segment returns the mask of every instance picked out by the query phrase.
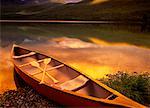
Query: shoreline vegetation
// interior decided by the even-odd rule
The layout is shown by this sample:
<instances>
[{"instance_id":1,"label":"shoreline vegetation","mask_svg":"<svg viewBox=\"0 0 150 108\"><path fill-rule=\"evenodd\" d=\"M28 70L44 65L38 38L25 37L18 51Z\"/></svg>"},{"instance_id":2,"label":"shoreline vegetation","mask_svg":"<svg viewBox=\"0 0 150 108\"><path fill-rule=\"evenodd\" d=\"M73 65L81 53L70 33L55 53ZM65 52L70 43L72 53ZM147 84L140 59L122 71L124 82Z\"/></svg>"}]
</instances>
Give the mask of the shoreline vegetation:
<instances>
[{"instance_id":1,"label":"shoreline vegetation","mask_svg":"<svg viewBox=\"0 0 150 108\"><path fill-rule=\"evenodd\" d=\"M148 72L140 74L137 74L137 72L135 72L132 74L128 74L124 72L119 71L115 74L109 74L108 73L107 78L104 78L100 79L100 81L112 88L116 90L126 96L138 102L147 106L150 106L149 102L150 100L150 73ZM39 94L24 82L20 84L22 85L20 87L17 83L18 87L17 91L13 90L7 91L4 93L0 95L0 106L3 107L30 107L34 108L39 107L39 108L46 107L63 107L60 105L59 104L47 99ZM16 79L19 81L23 80L16 74L18 78Z\"/></svg>"},{"instance_id":2,"label":"shoreline vegetation","mask_svg":"<svg viewBox=\"0 0 150 108\"><path fill-rule=\"evenodd\" d=\"M108 86L112 88L126 96L132 99L137 102L138 102L147 106L150 106L150 78L150 74L149 72L145 72L141 74L136 73L138 72L134 72L131 74L126 73L128 72L123 72L119 71L115 74L108 74L106 78L103 78L99 80Z\"/></svg>"}]
</instances>

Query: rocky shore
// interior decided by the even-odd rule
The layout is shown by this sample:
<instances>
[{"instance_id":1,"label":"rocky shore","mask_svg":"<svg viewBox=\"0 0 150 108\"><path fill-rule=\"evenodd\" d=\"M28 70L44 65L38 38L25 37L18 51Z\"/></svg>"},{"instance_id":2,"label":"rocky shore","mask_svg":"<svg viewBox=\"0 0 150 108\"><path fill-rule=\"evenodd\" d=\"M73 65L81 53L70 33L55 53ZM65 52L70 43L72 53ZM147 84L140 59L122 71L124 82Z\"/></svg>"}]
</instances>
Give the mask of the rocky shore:
<instances>
[{"instance_id":1,"label":"rocky shore","mask_svg":"<svg viewBox=\"0 0 150 108\"><path fill-rule=\"evenodd\" d=\"M17 91L13 90L8 91L1 95L0 96L0 108L2 107L2 108L4 107L5 108L9 107L14 108L55 108L53 107L57 108L61 107L60 105L56 103L51 101L40 95L34 90L31 87L27 86L23 88L18 88L18 90Z\"/></svg>"},{"instance_id":2,"label":"rocky shore","mask_svg":"<svg viewBox=\"0 0 150 108\"><path fill-rule=\"evenodd\" d=\"M107 75L107 78L104 78L100 80L102 82L112 88L116 90L126 96L144 105L149 106L150 106L149 101L150 100L149 95L150 91L149 90L150 85L149 83L150 79L149 72L142 74L140 74L140 75L135 72L131 75L127 74L128 73L118 71L116 74L111 74ZM17 90L11 90L7 91L0 95L0 108L5 108L9 107L14 108L56 108L63 107L63 106L55 102L50 100L43 96L38 93L23 81L17 74L14 75L16 86L17 86ZM140 90L139 88L140 86Z\"/></svg>"}]
</instances>

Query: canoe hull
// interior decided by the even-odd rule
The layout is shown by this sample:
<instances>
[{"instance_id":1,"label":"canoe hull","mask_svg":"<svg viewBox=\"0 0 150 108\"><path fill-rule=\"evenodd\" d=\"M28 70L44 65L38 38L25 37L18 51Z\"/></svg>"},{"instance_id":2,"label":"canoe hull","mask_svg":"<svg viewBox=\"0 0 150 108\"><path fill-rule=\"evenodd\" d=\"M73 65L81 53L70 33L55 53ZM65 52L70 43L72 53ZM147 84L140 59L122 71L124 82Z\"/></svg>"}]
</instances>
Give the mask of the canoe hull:
<instances>
[{"instance_id":1,"label":"canoe hull","mask_svg":"<svg viewBox=\"0 0 150 108\"><path fill-rule=\"evenodd\" d=\"M62 105L71 106L89 106L93 107L110 108L126 108L126 107L118 105L110 104L101 102L88 99L74 95L64 92L48 86L44 84L38 84L40 83L23 72L16 66L15 65L15 70L24 81L37 91L37 92L51 100L52 100Z\"/></svg>"},{"instance_id":2,"label":"canoe hull","mask_svg":"<svg viewBox=\"0 0 150 108\"><path fill-rule=\"evenodd\" d=\"M111 108L140 108L144 108L146 107L130 99L116 91L110 88L104 84L89 77L83 74L75 69L60 61L53 57L31 50L15 45L14 44L11 53L12 57L12 61L14 64L14 68L15 70L21 78L19 78L23 80L40 94L48 98L49 99L54 101L62 105L71 106L82 106L80 107L86 106L90 107ZM36 68L35 67L39 68L45 65L43 61L46 60L47 63L47 58L51 58L51 62L47 66L51 68L49 69L55 69L51 74L55 76L54 78L59 79L60 83L56 84L51 80L47 79L43 80L46 82L43 84L39 84L41 80L42 76L33 76L33 71L37 72ZM75 84L75 87L80 86L77 88L81 88L78 90L70 89L69 87L74 87ZM57 69L58 68L55 68L63 64L63 68L61 68ZM87 83L86 84L85 79L89 79ZM65 84L72 85L70 86L66 86ZM63 89L65 88L63 87L68 87L68 88ZM82 87L83 83L85 85ZM35 62L37 63L33 62L32 61L37 61ZM51 78L49 75L48 76Z\"/></svg>"}]
</instances>

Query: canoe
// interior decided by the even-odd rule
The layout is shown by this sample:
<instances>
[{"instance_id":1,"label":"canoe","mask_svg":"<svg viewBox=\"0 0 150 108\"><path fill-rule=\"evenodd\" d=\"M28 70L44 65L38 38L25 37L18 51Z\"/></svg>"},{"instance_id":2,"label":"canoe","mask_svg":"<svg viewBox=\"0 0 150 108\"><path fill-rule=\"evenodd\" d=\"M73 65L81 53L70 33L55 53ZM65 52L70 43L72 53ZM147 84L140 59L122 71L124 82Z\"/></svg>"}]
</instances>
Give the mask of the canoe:
<instances>
[{"instance_id":1,"label":"canoe","mask_svg":"<svg viewBox=\"0 0 150 108\"><path fill-rule=\"evenodd\" d=\"M92 107L111 108L145 108L145 106L138 103L130 99L118 92L112 89L99 81L96 80L80 72L68 65L54 58L38 52L22 47L18 45L13 45L11 57L12 57L12 61L14 65L14 68L18 75L28 84L40 94L47 97L49 99L55 101L60 104L62 105L69 106L88 106Z\"/></svg>"}]
</instances>

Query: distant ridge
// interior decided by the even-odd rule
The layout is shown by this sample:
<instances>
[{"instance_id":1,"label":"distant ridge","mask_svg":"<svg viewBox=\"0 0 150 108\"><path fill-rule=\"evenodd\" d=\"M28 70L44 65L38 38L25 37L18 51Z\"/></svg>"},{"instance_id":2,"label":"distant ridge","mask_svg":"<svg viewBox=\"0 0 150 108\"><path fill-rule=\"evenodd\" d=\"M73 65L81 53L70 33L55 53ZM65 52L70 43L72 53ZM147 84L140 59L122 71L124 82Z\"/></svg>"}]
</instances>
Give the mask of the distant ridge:
<instances>
[{"instance_id":1,"label":"distant ridge","mask_svg":"<svg viewBox=\"0 0 150 108\"><path fill-rule=\"evenodd\" d=\"M29 5L40 4L47 3L50 1L48 0L1 0L1 5L7 5L5 6L10 5Z\"/></svg>"},{"instance_id":2,"label":"distant ridge","mask_svg":"<svg viewBox=\"0 0 150 108\"><path fill-rule=\"evenodd\" d=\"M42 19L49 20L49 19L53 20L57 19L62 20L102 20L125 21L132 20L137 21L142 20L143 16L146 15L149 19L150 15L150 0L110 0L100 3L100 2L96 4L92 4L93 0L84 0L78 3L70 3L66 4L56 3L51 3L51 2L39 5L33 6L20 6L16 7L16 6L9 8L11 7L2 6L2 14L1 19ZM19 13L24 13L22 14L17 14ZM34 13L35 14L30 14L30 13Z\"/></svg>"}]
</instances>

